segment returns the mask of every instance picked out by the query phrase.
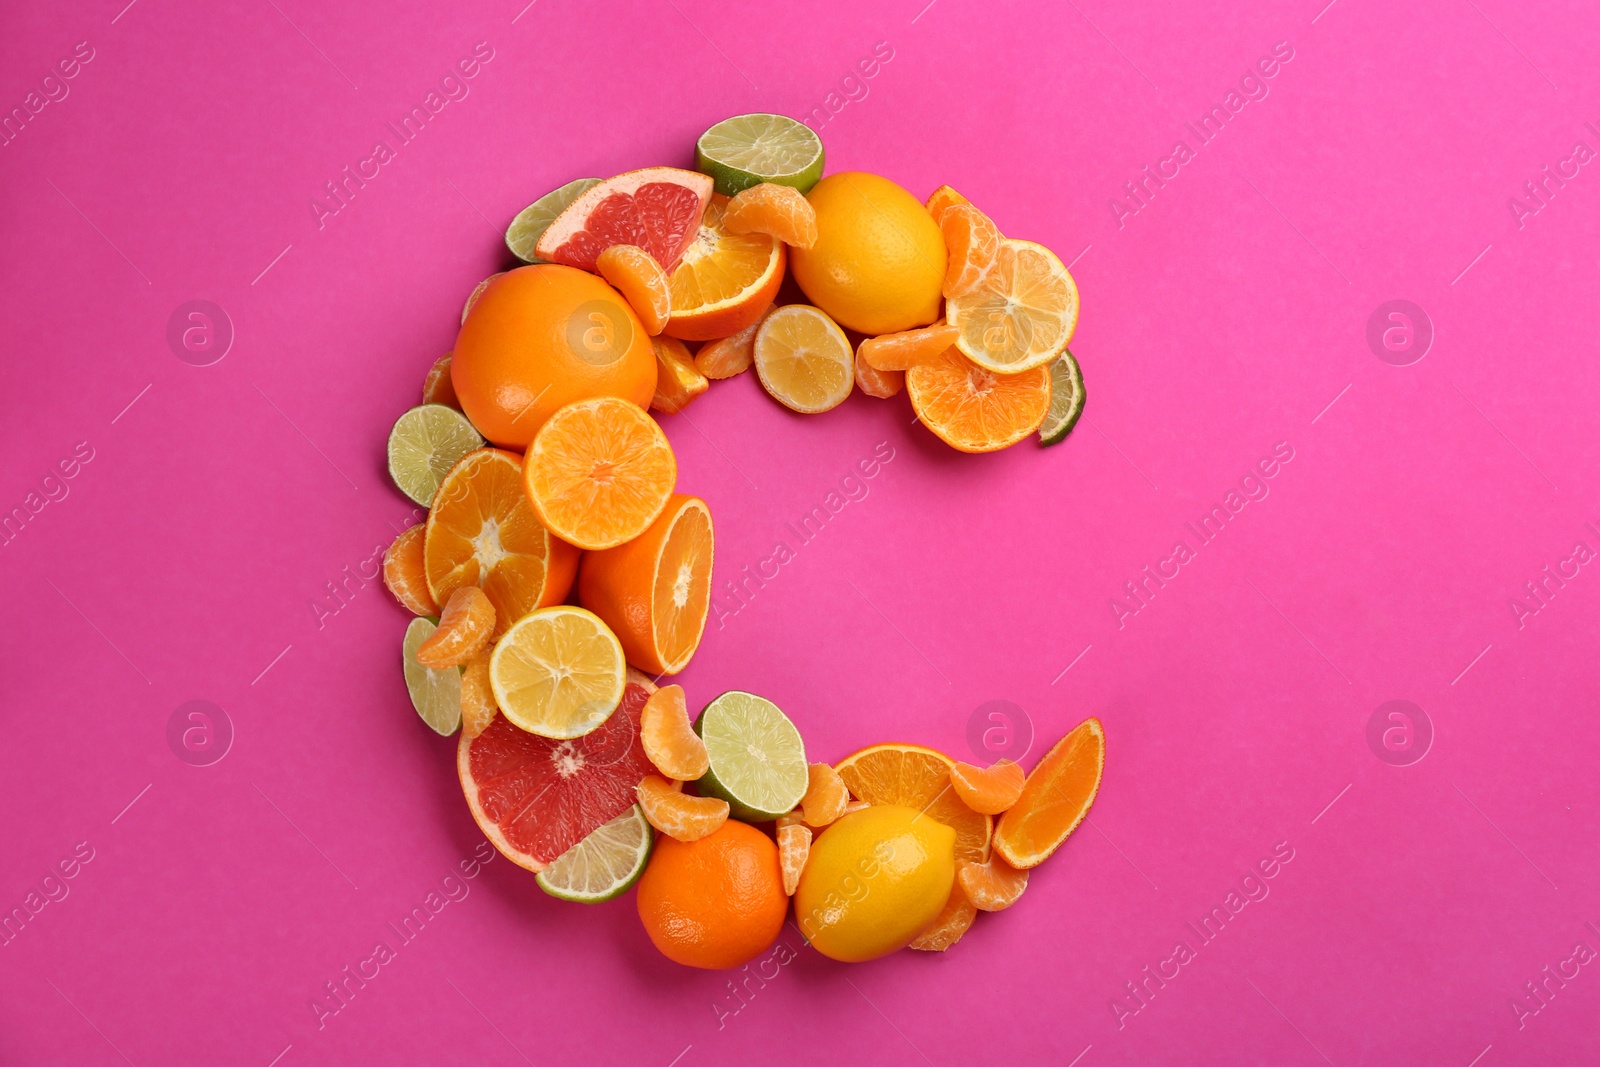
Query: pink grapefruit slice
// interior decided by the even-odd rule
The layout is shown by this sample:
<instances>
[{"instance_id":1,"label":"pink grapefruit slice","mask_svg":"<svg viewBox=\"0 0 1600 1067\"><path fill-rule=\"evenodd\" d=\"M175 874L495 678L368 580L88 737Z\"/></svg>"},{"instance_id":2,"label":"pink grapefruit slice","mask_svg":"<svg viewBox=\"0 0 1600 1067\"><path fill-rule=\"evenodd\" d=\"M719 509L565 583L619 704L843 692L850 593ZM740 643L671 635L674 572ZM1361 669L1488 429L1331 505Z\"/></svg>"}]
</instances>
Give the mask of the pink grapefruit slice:
<instances>
[{"instance_id":1,"label":"pink grapefruit slice","mask_svg":"<svg viewBox=\"0 0 1600 1067\"><path fill-rule=\"evenodd\" d=\"M470 811L482 831L504 856L529 871L539 872L602 825L626 813L635 804L637 784L656 772L643 748L640 725L643 709L654 686L640 673L630 670L620 706L600 727L581 737L565 740L546 738L520 730L498 712L484 732L470 738L463 733L458 745L458 772Z\"/></svg>"},{"instance_id":2,"label":"pink grapefruit slice","mask_svg":"<svg viewBox=\"0 0 1600 1067\"><path fill-rule=\"evenodd\" d=\"M702 216L715 184L710 176L672 167L651 167L620 174L587 190L562 211L540 238L534 251L539 258L592 272L597 271L597 257L607 248L618 243L638 246L650 254L670 277L683 253L698 235Z\"/></svg>"}]
</instances>

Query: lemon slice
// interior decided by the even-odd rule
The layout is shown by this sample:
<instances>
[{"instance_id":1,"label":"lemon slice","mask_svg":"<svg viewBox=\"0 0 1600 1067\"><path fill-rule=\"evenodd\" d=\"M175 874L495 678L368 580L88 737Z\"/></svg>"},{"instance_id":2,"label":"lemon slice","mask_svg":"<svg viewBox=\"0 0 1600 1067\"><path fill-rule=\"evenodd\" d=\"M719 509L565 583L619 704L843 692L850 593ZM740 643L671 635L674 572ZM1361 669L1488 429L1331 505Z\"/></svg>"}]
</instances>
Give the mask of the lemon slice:
<instances>
[{"instance_id":1,"label":"lemon slice","mask_svg":"<svg viewBox=\"0 0 1600 1067\"><path fill-rule=\"evenodd\" d=\"M1079 310L1079 294L1073 279L1054 252L1033 242L1003 239L996 260L974 286L946 301L947 321L958 328L957 347L975 364L996 374L1016 374L1045 365L1064 352L1076 326Z\"/></svg>"},{"instance_id":2,"label":"lemon slice","mask_svg":"<svg viewBox=\"0 0 1600 1067\"><path fill-rule=\"evenodd\" d=\"M568 740L588 734L605 722L620 703L624 691L626 666L620 642L596 615L582 608L562 605L535 610L514 624L498 641L490 658L490 683L502 714L515 726L540 736Z\"/></svg>"},{"instance_id":3,"label":"lemon slice","mask_svg":"<svg viewBox=\"0 0 1600 1067\"><path fill-rule=\"evenodd\" d=\"M425 404L405 412L395 424L388 439L387 450L389 472L397 487L411 499L424 507L430 507L441 482L463 456L484 446L485 441L462 412L441 404Z\"/></svg>"},{"instance_id":4,"label":"lemon slice","mask_svg":"<svg viewBox=\"0 0 1600 1067\"><path fill-rule=\"evenodd\" d=\"M768 314L757 333L754 346L754 363L763 386L770 395L794 411L810 414L826 411L845 401L854 385L854 352L844 332L823 310L807 305L788 305Z\"/></svg>"},{"instance_id":5,"label":"lemon slice","mask_svg":"<svg viewBox=\"0 0 1600 1067\"><path fill-rule=\"evenodd\" d=\"M437 623L436 619L418 617L412 620L406 630L403 643L403 669L408 693L418 714L431 729L444 736L451 736L459 728L461 720L461 671L457 666L434 671L417 662L416 653L419 646L435 633Z\"/></svg>"}]
</instances>

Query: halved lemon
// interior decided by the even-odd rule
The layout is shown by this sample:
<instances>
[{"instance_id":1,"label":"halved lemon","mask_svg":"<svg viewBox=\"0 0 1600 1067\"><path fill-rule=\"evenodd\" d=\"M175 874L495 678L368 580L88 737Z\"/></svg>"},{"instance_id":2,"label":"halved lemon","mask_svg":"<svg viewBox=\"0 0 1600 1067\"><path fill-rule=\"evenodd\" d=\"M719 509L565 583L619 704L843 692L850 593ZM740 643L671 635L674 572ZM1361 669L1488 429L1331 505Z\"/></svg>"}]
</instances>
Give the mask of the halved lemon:
<instances>
[{"instance_id":1,"label":"halved lemon","mask_svg":"<svg viewBox=\"0 0 1600 1067\"><path fill-rule=\"evenodd\" d=\"M712 340L728 337L757 322L771 304L784 277L786 262L785 245L774 237L758 233L732 235L721 225L730 198L714 194L706 207L697 235L684 251L680 263L670 275L671 314L663 333L685 340Z\"/></svg>"},{"instance_id":2,"label":"halved lemon","mask_svg":"<svg viewBox=\"0 0 1600 1067\"><path fill-rule=\"evenodd\" d=\"M502 714L514 725L530 733L553 739L572 739L588 734L605 722L620 703L624 690L626 666L620 642L596 615L582 608L563 605L538 610L517 621L497 642L490 659L491 686Z\"/></svg>"},{"instance_id":3,"label":"halved lemon","mask_svg":"<svg viewBox=\"0 0 1600 1067\"><path fill-rule=\"evenodd\" d=\"M1032 242L1004 239L993 264L970 288L948 299L946 306L947 321L960 331L956 344L964 354L979 366L997 374L1017 374L1049 363L1064 351L1074 332L1079 312L1079 293L1071 275L1052 251Z\"/></svg>"},{"instance_id":4,"label":"halved lemon","mask_svg":"<svg viewBox=\"0 0 1600 1067\"><path fill-rule=\"evenodd\" d=\"M753 361L765 390L783 405L802 413L819 413L837 406L849 396L855 381L854 351L842 329L824 312L813 306L796 304L779 308L764 320L756 336Z\"/></svg>"}]
</instances>

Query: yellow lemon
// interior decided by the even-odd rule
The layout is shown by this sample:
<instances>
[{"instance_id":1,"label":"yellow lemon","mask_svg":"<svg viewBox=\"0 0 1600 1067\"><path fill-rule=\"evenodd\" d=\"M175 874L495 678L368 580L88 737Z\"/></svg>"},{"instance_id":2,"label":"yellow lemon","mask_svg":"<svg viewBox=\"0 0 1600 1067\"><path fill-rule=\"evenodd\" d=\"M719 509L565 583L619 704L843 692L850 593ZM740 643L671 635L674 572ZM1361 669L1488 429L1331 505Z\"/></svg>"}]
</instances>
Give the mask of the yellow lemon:
<instances>
[{"instance_id":1,"label":"yellow lemon","mask_svg":"<svg viewBox=\"0 0 1600 1067\"><path fill-rule=\"evenodd\" d=\"M942 287L948 262L944 238L927 209L901 186L881 176L862 172L842 172L823 179L806 196L816 213L818 237L812 248L790 248L790 265L794 278L809 299L841 325L871 336L927 326L939 318Z\"/></svg>"},{"instance_id":2,"label":"yellow lemon","mask_svg":"<svg viewBox=\"0 0 1600 1067\"><path fill-rule=\"evenodd\" d=\"M949 897L955 877L955 830L911 808L893 805L875 805L835 821L814 842L793 898L796 917L801 933L821 954L843 962L864 962L905 947L936 920Z\"/></svg>"}]
</instances>

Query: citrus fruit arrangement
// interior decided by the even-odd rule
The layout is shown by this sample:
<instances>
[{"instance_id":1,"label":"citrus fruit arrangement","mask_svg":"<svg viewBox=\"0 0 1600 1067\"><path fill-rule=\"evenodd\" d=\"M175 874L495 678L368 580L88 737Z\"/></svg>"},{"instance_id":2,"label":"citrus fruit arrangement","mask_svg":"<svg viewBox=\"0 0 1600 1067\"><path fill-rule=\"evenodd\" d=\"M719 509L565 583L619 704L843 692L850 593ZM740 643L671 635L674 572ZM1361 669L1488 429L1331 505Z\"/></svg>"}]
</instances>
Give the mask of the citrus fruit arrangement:
<instances>
[{"instance_id":1,"label":"citrus fruit arrangement","mask_svg":"<svg viewBox=\"0 0 1600 1067\"><path fill-rule=\"evenodd\" d=\"M753 370L767 394L794 411L813 415L840 405L854 390L885 399L905 389L918 420L941 439L968 453L1003 449L1034 433L1050 445L1069 434L1085 403L1082 375L1067 347L1078 317L1078 289L1056 255L1037 244L1003 237L990 218L947 185L922 202L889 179L861 172L823 174L823 145L806 125L758 113L718 122L696 144L694 170L663 166L568 182L515 216L505 241L522 265L487 278L468 298L454 348L427 371L420 404L399 417L387 442L391 478L428 516L396 537L383 560L384 583L412 617L402 643L403 676L416 711L437 734L457 736L457 769L468 810L490 842L553 897L590 904L615 899L637 885L637 912L652 943L674 962L701 968L739 967L769 949L789 915L816 951L839 961L867 961L905 947L943 952L961 938L979 911L1002 911L1020 898L1031 870L1057 850L1094 803L1104 764L1104 734L1096 718L1079 723L1028 772L1007 759L982 768L915 744L873 744L833 764L810 761L799 729L771 700L738 689L721 693L693 715L683 687L660 682L686 668L700 644L709 612L715 529L705 500L679 491L674 451L652 413L677 414L718 380Z\"/></svg>"}]
</instances>

